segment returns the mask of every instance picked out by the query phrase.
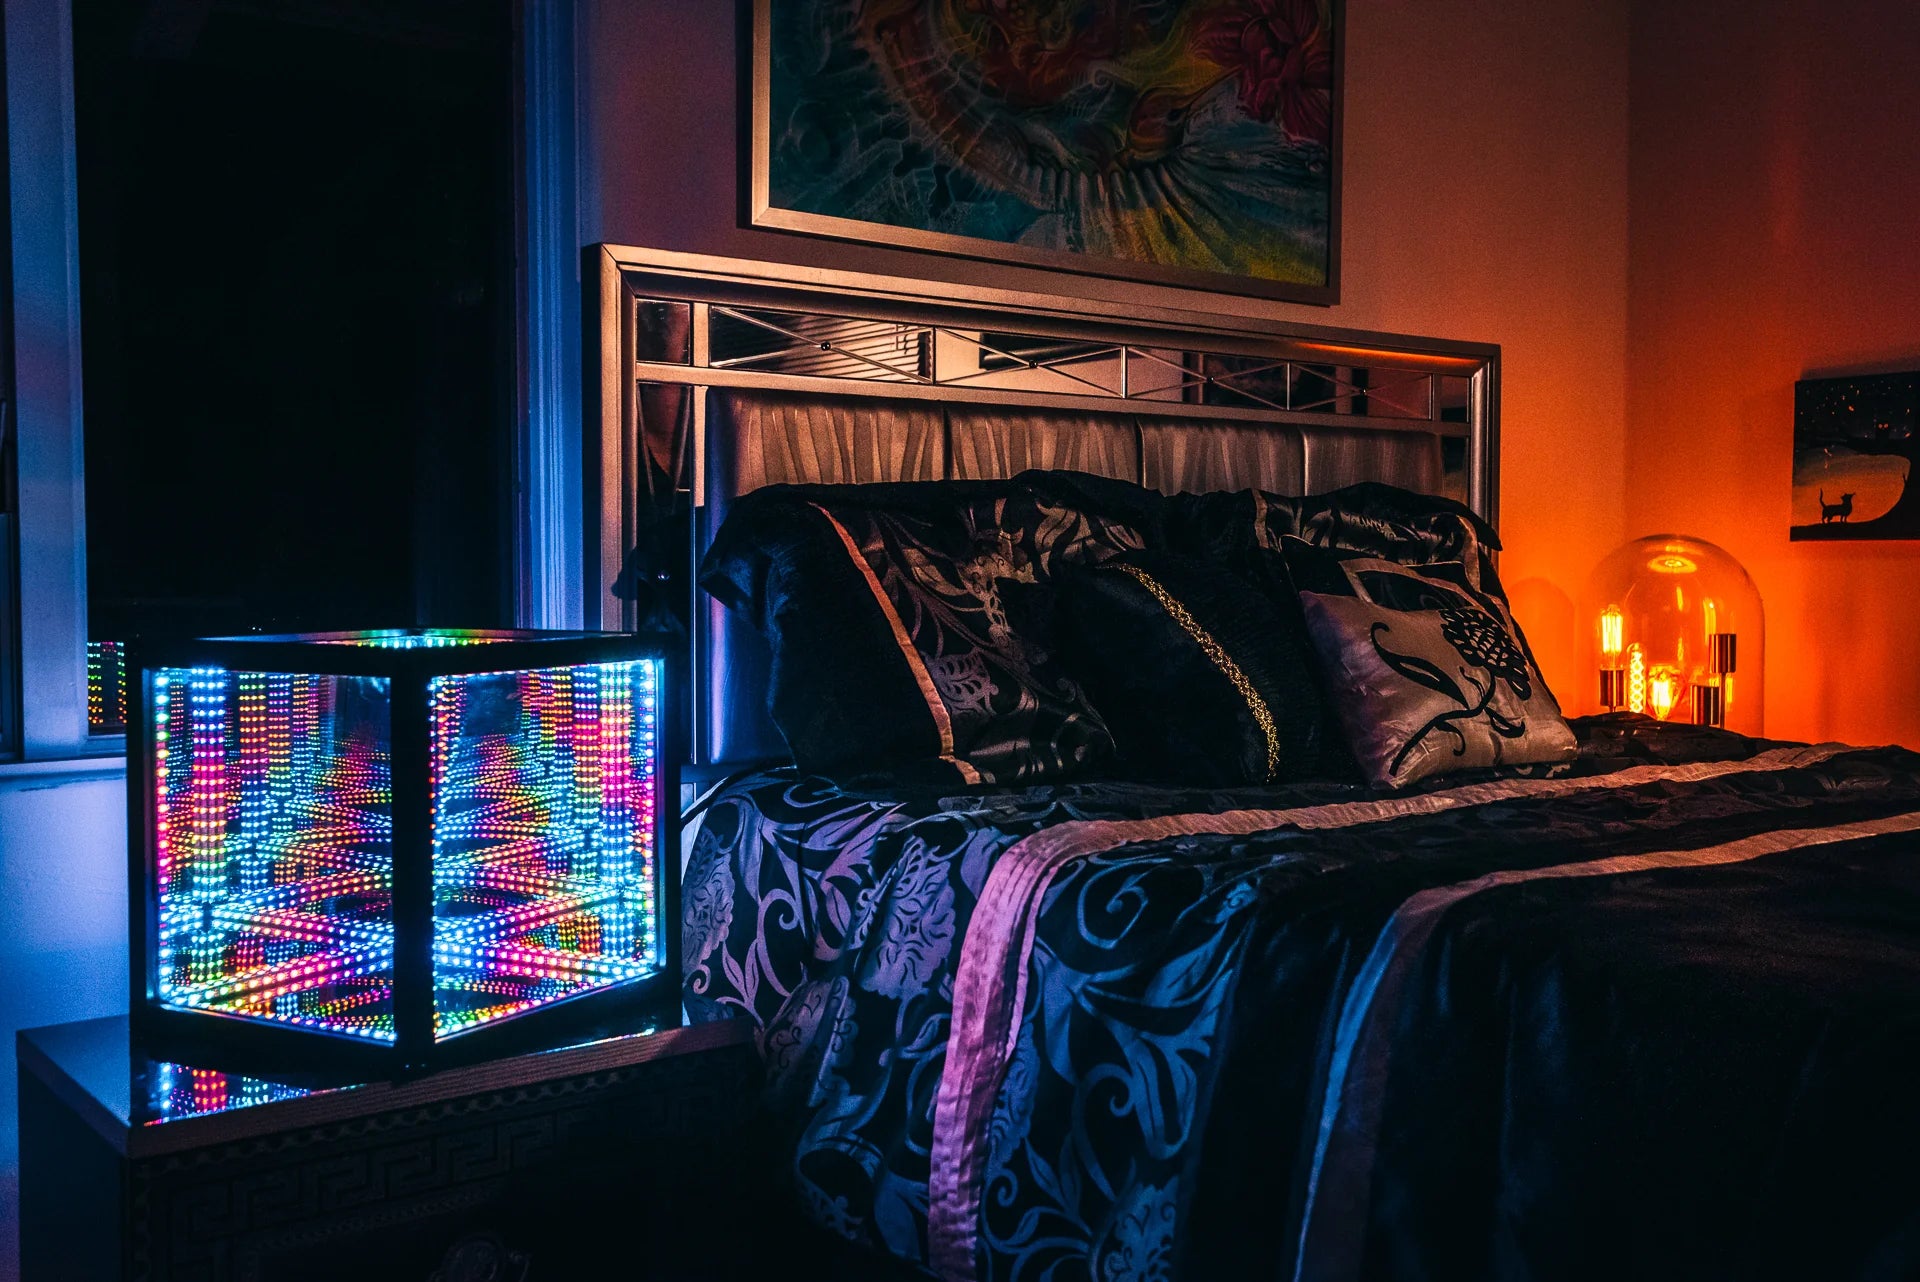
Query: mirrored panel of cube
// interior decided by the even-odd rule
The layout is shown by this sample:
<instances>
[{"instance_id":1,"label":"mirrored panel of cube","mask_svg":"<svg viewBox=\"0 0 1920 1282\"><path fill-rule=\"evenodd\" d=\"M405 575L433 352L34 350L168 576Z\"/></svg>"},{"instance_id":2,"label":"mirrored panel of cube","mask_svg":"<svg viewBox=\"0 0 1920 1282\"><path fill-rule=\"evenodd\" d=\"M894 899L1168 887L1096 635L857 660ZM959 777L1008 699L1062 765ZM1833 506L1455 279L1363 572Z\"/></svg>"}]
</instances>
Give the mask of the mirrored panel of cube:
<instances>
[{"instance_id":1,"label":"mirrored panel of cube","mask_svg":"<svg viewBox=\"0 0 1920 1282\"><path fill-rule=\"evenodd\" d=\"M554 1002L654 974L660 969L655 841L662 681L659 659L435 677L429 683L435 908L434 953L436 1037L444 1038Z\"/></svg>"},{"instance_id":2,"label":"mirrored panel of cube","mask_svg":"<svg viewBox=\"0 0 1920 1282\"><path fill-rule=\"evenodd\" d=\"M390 690L387 678L275 674L197 667L159 669L152 674L149 703L158 947L154 992L163 1006L255 1018L386 1042L394 1040Z\"/></svg>"}]
</instances>

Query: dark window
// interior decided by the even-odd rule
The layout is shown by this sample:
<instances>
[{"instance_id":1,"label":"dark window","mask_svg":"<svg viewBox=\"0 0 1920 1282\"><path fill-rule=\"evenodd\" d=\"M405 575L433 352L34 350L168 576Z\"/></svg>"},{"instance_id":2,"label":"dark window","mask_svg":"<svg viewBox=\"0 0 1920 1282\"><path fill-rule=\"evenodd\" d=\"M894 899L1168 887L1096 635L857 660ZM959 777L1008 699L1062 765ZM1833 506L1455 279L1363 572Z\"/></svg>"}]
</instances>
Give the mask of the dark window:
<instances>
[{"instance_id":1,"label":"dark window","mask_svg":"<svg viewBox=\"0 0 1920 1282\"><path fill-rule=\"evenodd\" d=\"M91 715L96 731L118 730L118 655L109 645L135 636L416 625L482 627L511 624L512 418L515 391L512 7L508 0L304 0L297 4L93 0L74 7L80 201Z\"/></svg>"}]
</instances>

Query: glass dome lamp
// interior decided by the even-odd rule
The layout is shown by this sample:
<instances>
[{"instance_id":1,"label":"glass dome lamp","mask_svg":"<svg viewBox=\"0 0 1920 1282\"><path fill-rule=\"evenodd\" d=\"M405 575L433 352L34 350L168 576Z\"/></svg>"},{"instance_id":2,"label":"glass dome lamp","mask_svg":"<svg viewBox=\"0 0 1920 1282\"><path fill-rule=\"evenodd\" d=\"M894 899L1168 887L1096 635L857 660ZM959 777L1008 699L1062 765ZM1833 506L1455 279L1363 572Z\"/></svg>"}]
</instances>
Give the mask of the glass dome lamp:
<instances>
[{"instance_id":1,"label":"glass dome lamp","mask_svg":"<svg viewBox=\"0 0 1920 1282\"><path fill-rule=\"evenodd\" d=\"M1711 542L1687 536L1662 534L1630 541L1603 560L1592 575L1587 600L1598 701L1602 710L1639 712L1663 720L1720 726L1757 737L1763 729L1764 616L1760 595L1746 571L1732 556Z\"/></svg>"}]
</instances>

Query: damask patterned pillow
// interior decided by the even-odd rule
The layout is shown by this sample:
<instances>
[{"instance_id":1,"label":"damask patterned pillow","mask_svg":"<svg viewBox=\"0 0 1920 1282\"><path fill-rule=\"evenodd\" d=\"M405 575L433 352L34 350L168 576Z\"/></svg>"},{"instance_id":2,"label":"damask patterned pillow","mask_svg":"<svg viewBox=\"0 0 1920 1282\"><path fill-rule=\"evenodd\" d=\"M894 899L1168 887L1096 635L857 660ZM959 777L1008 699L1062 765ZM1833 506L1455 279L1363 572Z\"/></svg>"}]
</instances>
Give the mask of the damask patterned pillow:
<instances>
[{"instance_id":1,"label":"damask patterned pillow","mask_svg":"<svg viewBox=\"0 0 1920 1282\"><path fill-rule=\"evenodd\" d=\"M1354 756L1373 784L1394 787L1465 768L1571 761L1578 746L1504 602L1477 590L1459 562L1407 566L1361 554L1313 547L1290 537L1281 544L1334 707Z\"/></svg>"},{"instance_id":2,"label":"damask patterned pillow","mask_svg":"<svg viewBox=\"0 0 1920 1282\"><path fill-rule=\"evenodd\" d=\"M1263 590L1287 596L1288 572L1279 554L1283 539L1294 537L1316 546L1356 551L1405 565L1457 561L1476 592L1505 600L1492 557L1501 546L1496 532L1476 513L1456 501L1368 481L1316 496L1290 497L1253 490L1170 496L1163 515L1169 549L1229 566Z\"/></svg>"},{"instance_id":3,"label":"damask patterned pillow","mask_svg":"<svg viewBox=\"0 0 1920 1282\"><path fill-rule=\"evenodd\" d=\"M1330 757L1351 772L1320 685L1314 654L1296 612L1290 620L1274 602L1225 569L1170 553L1129 553L1061 575L1059 637L1072 670L1085 684L1113 733L1123 771L1159 782L1228 787L1318 777L1328 772Z\"/></svg>"},{"instance_id":4,"label":"damask patterned pillow","mask_svg":"<svg viewBox=\"0 0 1920 1282\"><path fill-rule=\"evenodd\" d=\"M1003 784L1067 777L1108 763L1114 748L1106 725L1054 655L1048 630L1055 572L1064 564L1104 559L1141 545L1134 527L1096 511L1101 488L1051 482L1042 475L987 482L931 482L859 487L771 486L736 503L706 556L700 581L716 596L754 621L773 649L770 713L802 769L848 783Z\"/></svg>"}]
</instances>

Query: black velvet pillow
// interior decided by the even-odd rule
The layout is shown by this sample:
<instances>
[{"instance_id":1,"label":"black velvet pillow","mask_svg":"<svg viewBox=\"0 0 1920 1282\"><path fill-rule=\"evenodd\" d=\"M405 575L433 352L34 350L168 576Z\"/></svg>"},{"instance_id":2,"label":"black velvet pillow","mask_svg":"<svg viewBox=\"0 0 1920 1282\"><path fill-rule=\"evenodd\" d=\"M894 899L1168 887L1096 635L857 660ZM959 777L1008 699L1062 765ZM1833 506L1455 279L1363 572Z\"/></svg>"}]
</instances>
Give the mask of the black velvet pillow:
<instances>
[{"instance_id":1,"label":"black velvet pillow","mask_svg":"<svg viewBox=\"0 0 1920 1282\"><path fill-rule=\"evenodd\" d=\"M1288 537L1282 547L1334 708L1354 757L1373 784L1392 787L1471 767L1565 762L1577 755L1577 744L1504 602L1475 589L1471 576L1459 562L1406 566L1361 553L1319 548Z\"/></svg>"},{"instance_id":2,"label":"black velvet pillow","mask_svg":"<svg viewBox=\"0 0 1920 1282\"><path fill-rule=\"evenodd\" d=\"M1122 769L1130 775L1206 787L1314 778L1343 760L1301 619L1227 570L1173 554L1146 552L1076 567L1059 578L1060 647L1112 731Z\"/></svg>"},{"instance_id":3,"label":"black velvet pillow","mask_svg":"<svg viewBox=\"0 0 1920 1282\"><path fill-rule=\"evenodd\" d=\"M1135 528L1097 510L1104 496L1120 509L1139 500L1125 491L1110 493L1097 478L1028 474L1009 481L908 483L865 486L772 486L742 497L729 514L702 564L702 586L753 621L773 649L769 710L801 769L853 784L1001 784L1062 778L1100 766L1112 758L1113 742L1103 721L1053 653L1046 627L1057 568L1081 560L1100 560L1141 545Z\"/></svg>"}]
</instances>

